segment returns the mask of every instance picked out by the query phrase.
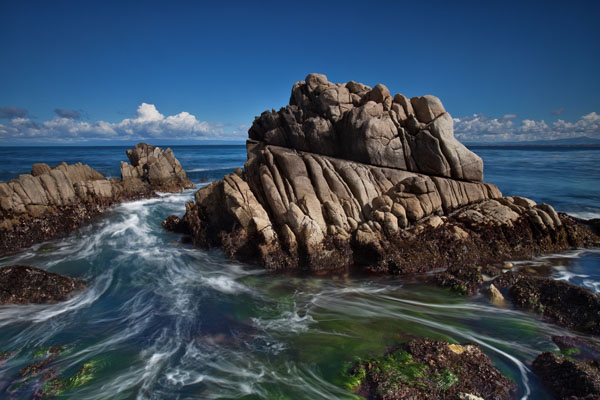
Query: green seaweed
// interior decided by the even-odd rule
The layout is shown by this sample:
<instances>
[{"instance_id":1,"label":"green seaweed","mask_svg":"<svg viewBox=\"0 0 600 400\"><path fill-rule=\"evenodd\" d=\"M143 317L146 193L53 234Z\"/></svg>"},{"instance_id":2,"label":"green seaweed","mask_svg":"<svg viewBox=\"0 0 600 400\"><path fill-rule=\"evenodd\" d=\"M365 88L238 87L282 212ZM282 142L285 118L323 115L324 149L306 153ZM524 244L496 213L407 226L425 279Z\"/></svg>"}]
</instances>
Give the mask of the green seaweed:
<instances>
[{"instance_id":1,"label":"green seaweed","mask_svg":"<svg viewBox=\"0 0 600 400\"><path fill-rule=\"evenodd\" d=\"M69 378L55 378L47 382L42 389L43 397L51 397L58 396L64 392L70 390L80 387L92 380L98 369L98 361L92 360L83 365L75 375Z\"/></svg>"},{"instance_id":2,"label":"green seaweed","mask_svg":"<svg viewBox=\"0 0 600 400\"><path fill-rule=\"evenodd\" d=\"M50 246L46 245L47 246L43 246L38 249L38 253L42 254L46 254L54 252L60 249L57 247Z\"/></svg>"},{"instance_id":3,"label":"green seaweed","mask_svg":"<svg viewBox=\"0 0 600 400\"><path fill-rule=\"evenodd\" d=\"M363 382L366 377L366 370L364 366L359 362L354 368L350 369L350 372L345 373L345 382L343 382L343 386L348 390L353 392L357 390Z\"/></svg>"},{"instance_id":4,"label":"green seaweed","mask_svg":"<svg viewBox=\"0 0 600 400\"><path fill-rule=\"evenodd\" d=\"M442 369L439 373L435 373L433 377L433 381L436 387L439 391L444 392L452 386L458 382L458 378L451 370L447 369Z\"/></svg>"},{"instance_id":5,"label":"green seaweed","mask_svg":"<svg viewBox=\"0 0 600 400\"><path fill-rule=\"evenodd\" d=\"M404 386L423 389L432 388L439 393L444 393L459 381L458 377L452 370L445 368L438 371L431 371L427 365L414 361L411 354L401 349L380 358L355 363L348 371L344 387L349 390L355 392L366 380L368 376L379 383L377 389L380 395L397 393Z\"/></svg>"},{"instance_id":6,"label":"green seaweed","mask_svg":"<svg viewBox=\"0 0 600 400\"><path fill-rule=\"evenodd\" d=\"M581 353L581 351L577 348L565 348L560 350L560 353L566 357L567 358L572 359L574 355L577 355Z\"/></svg>"}]
</instances>

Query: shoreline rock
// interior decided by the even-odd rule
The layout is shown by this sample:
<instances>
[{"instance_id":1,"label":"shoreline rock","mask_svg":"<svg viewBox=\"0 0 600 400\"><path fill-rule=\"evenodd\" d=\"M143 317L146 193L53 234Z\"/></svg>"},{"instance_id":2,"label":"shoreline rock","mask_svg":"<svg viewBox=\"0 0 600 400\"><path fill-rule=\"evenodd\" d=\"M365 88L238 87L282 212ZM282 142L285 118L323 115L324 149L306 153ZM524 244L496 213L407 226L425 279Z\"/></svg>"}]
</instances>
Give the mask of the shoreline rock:
<instances>
[{"instance_id":1,"label":"shoreline rock","mask_svg":"<svg viewBox=\"0 0 600 400\"><path fill-rule=\"evenodd\" d=\"M595 335L600 335L600 296L586 289L567 282L555 280L551 278L531 276L517 272L511 271L501 275L492 282L499 287L507 289L508 297L517 308L533 311L541 315L544 320L578 331Z\"/></svg>"},{"instance_id":2,"label":"shoreline rock","mask_svg":"<svg viewBox=\"0 0 600 400\"><path fill-rule=\"evenodd\" d=\"M451 344L444 341L425 338L418 338L407 343L379 358L359 362L350 369L347 388L368 399L379 400L410 399L495 399L499 400L512 399L516 393L516 384L505 377L495 368L490 358L485 355L476 344Z\"/></svg>"},{"instance_id":3,"label":"shoreline rock","mask_svg":"<svg viewBox=\"0 0 600 400\"><path fill-rule=\"evenodd\" d=\"M20 265L14 265L0 268L0 305L11 304L41 304L54 303L67 300L74 292L84 289L87 284L81 280L46 271L35 267Z\"/></svg>"},{"instance_id":4,"label":"shoreline rock","mask_svg":"<svg viewBox=\"0 0 600 400\"><path fill-rule=\"evenodd\" d=\"M165 227L188 233L195 245L203 248L222 247L229 258L259 264L270 270L331 274L350 270L373 273L409 274L457 266L485 265L578 247L600 246L600 239L570 217L559 214L549 205L518 197L504 197L495 185L483 182L483 162L454 138L452 120L439 99L431 95L409 99L401 95L392 96L383 84L372 88L352 81L345 84L330 84L324 75L311 74L292 88L290 104L277 112L268 110L256 118L250 130L245 168L198 190L180 222L166 221Z\"/></svg>"},{"instance_id":5,"label":"shoreline rock","mask_svg":"<svg viewBox=\"0 0 600 400\"><path fill-rule=\"evenodd\" d=\"M8 182L0 182L0 254L11 252L28 247L36 243L64 236L75 230L110 206L123 201L154 197L157 191L177 192L194 186L169 148L165 151L157 147L141 143L126 153L133 165L122 162L121 167L122 179L108 179L87 165L79 163L71 165L64 163L54 167L43 164L33 164L31 174L24 174Z\"/></svg>"}]
</instances>

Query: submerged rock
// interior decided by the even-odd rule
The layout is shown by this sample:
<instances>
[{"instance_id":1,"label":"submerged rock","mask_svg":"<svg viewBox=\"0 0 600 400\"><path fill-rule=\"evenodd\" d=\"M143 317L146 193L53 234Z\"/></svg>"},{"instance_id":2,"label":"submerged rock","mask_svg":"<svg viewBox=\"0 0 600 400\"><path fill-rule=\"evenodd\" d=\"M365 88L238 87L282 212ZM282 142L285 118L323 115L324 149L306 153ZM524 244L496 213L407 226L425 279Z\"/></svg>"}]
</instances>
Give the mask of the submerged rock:
<instances>
[{"instance_id":1,"label":"submerged rock","mask_svg":"<svg viewBox=\"0 0 600 400\"><path fill-rule=\"evenodd\" d=\"M568 357L584 361L600 361L600 342L594 342L588 339L574 336L553 336L552 341L559 347L562 354Z\"/></svg>"},{"instance_id":2,"label":"submerged rock","mask_svg":"<svg viewBox=\"0 0 600 400\"><path fill-rule=\"evenodd\" d=\"M348 388L368 399L392 400L397 399L473 399L479 398L492 399L511 399L516 393L516 385L497 370L490 359L474 344L451 344L447 342L423 338L419 338L411 341L381 358L363 361L352 367L349 374Z\"/></svg>"},{"instance_id":3,"label":"submerged rock","mask_svg":"<svg viewBox=\"0 0 600 400\"><path fill-rule=\"evenodd\" d=\"M557 399L583 400L584 399L600 399L600 363L598 360L590 362L585 362L576 360L549 352L545 352L538 356L534 361L532 365L532 370L552 392Z\"/></svg>"},{"instance_id":4,"label":"submerged rock","mask_svg":"<svg viewBox=\"0 0 600 400\"><path fill-rule=\"evenodd\" d=\"M66 300L75 292L83 289L87 285L84 281L54 273L30 266L14 265L0 268L0 304L23 304L34 303L38 304L49 303L53 303Z\"/></svg>"},{"instance_id":5,"label":"submerged rock","mask_svg":"<svg viewBox=\"0 0 600 400\"><path fill-rule=\"evenodd\" d=\"M588 290L564 281L559 281L549 278L526 275L518 272L510 271L494 280L494 284L503 288L508 288L508 295L511 301L519 308L535 311L541 315L546 320L576 330L596 335L600 334L600 296Z\"/></svg>"},{"instance_id":6,"label":"submerged rock","mask_svg":"<svg viewBox=\"0 0 600 400\"><path fill-rule=\"evenodd\" d=\"M160 148L141 143L127 153L132 165L121 163L122 179L107 179L101 174L90 167L80 163L69 165L62 163L54 168L44 164L34 164L30 174L24 174L8 182L0 182L0 254L26 247L39 242L66 235L108 207L122 201L156 196L155 191L179 191L193 186L170 149L164 151Z\"/></svg>"}]
</instances>

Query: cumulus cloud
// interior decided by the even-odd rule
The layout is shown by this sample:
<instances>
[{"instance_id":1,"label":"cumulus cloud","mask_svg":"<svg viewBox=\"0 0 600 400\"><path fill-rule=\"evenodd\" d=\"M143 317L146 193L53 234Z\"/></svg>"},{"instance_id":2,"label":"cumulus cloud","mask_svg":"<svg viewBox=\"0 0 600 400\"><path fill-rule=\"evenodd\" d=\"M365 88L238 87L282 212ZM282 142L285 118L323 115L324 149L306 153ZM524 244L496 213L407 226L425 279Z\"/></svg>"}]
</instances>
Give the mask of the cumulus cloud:
<instances>
[{"instance_id":1,"label":"cumulus cloud","mask_svg":"<svg viewBox=\"0 0 600 400\"><path fill-rule=\"evenodd\" d=\"M80 119L82 114L78 111L74 110L62 109L58 109L58 108L54 110L54 111L57 116L63 118L76 119Z\"/></svg>"},{"instance_id":2,"label":"cumulus cloud","mask_svg":"<svg viewBox=\"0 0 600 400\"><path fill-rule=\"evenodd\" d=\"M20 118L25 117L28 113L29 112L25 109L20 108L15 106L8 106L4 107L0 107L0 118L3 119L7 119Z\"/></svg>"},{"instance_id":3,"label":"cumulus cloud","mask_svg":"<svg viewBox=\"0 0 600 400\"><path fill-rule=\"evenodd\" d=\"M187 112L166 116L160 113L153 104L142 103L138 108L134 116L115 123L100 121L91 123L77 120L80 114L71 110L55 110L57 115L54 119L38 123L27 118L19 117L14 118L5 124L0 124L0 140L7 141L12 140L39 140L72 142L90 140L123 140L170 139L174 140L189 139L230 139L241 138L239 129L235 128L229 129L223 124L200 121L193 115Z\"/></svg>"},{"instance_id":4,"label":"cumulus cloud","mask_svg":"<svg viewBox=\"0 0 600 400\"><path fill-rule=\"evenodd\" d=\"M600 114L594 112L581 116L576 122L569 122L559 119L553 123L540 120L523 119L519 124L512 120L517 116L509 113L502 118L491 118L481 114L477 114L461 118L454 118L455 135L460 140L468 142L496 142L542 140L548 140L568 138L583 136L600 137Z\"/></svg>"}]
</instances>

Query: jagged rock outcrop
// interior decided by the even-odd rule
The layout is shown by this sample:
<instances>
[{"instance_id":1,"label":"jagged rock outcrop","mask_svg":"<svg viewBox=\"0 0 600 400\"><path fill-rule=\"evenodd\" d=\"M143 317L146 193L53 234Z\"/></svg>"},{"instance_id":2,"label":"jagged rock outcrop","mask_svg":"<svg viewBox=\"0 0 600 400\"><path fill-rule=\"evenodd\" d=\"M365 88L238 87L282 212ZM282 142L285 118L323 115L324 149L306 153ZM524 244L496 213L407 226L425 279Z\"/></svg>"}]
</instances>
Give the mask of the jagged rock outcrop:
<instances>
[{"instance_id":1,"label":"jagged rock outcrop","mask_svg":"<svg viewBox=\"0 0 600 400\"><path fill-rule=\"evenodd\" d=\"M108 179L89 166L79 163L71 165L64 163L54 167L43 164L33 164L31 174L24 174L8 182L0 182L0 253L4 253L67 234L109 206L121 201L155 196L155 191L179 191L193 186L170 149L164 151L160 148L141 143L127 153L132 165L121 163L122 179Z\"/></svg>"},{"instance_id":2,"label":"jagged rock outcrop","mask_svg":"<svg viewBox=\"0 0 600 400\"><path fill-rule=\"evenodd\" d=\"M39 304L48 303L53 303L66 300L73 292L84 289L86 285L84 281L50 272L35 267L19 265L0 268L0 304L22 304L35 303Z\"/></svg>"},{"instance_id":3,"label":"jagged rock outcrop","mask_svg":"<svg viewBox=\"0 0 600 400\"><path fill-rule=\"evenodd\" d=\"M437 97L429 95L408 99L400 93L392 97L386 86L379 84L372 88L352 81L345 84L335 84L328 82L325 75L309 74L305 81L297 82L293 87L289 105L277 111L266 111L256 118L249 132L249 138L265 143L382 167L396 168L431 175L476 181L483 180L483 161L454 138L452 117L446 112L441 102Z\"/></svg>"},{"instance_id":4,"label":"jagged rock outcrop","mask_svg":"<svg viewBox=\"0 0 600 400\"><path fill-rule=\"evenodd\" d=\"M192 183L187 177L186 173L170 148L164 151L159 147L153 146L145 143L141 143L126 152L127 156L131 163L131 165L121 161L121 172L122 180L137 179L148 182L153 190L168 192L175 192L180 191L184 188L189 188L194 187Z\"/></svg>"},{"instance_id":5,"label":"jagged rock outcrop","mask_svg":"<svg viewBox=\"0 0 600 400\"><path fill-rule=\"evenodd\" d=\"M372 89L352 81L342 86L329 83L323 75L312 74L294 85L289 106L277 112L266 112L256 119L249 131L245 168L199 190L176 228L190 234L193 242L202 247L222 246L228 256L244 261L257 261L267 268L285 270L307 270L318 273L328 273L352 267L375 272L408 273L447 267L453 263L495 262L507 258L526 258L547 250L556 251L571 247L598 244L598 238L567 216L559 216L551 206L518 197L504 197L495 186L482 181L482 160L454 139L450 119L437 97L426 96L409 100L401 95L391 96L382 84Z\"/></svg>"}]
</instances>

